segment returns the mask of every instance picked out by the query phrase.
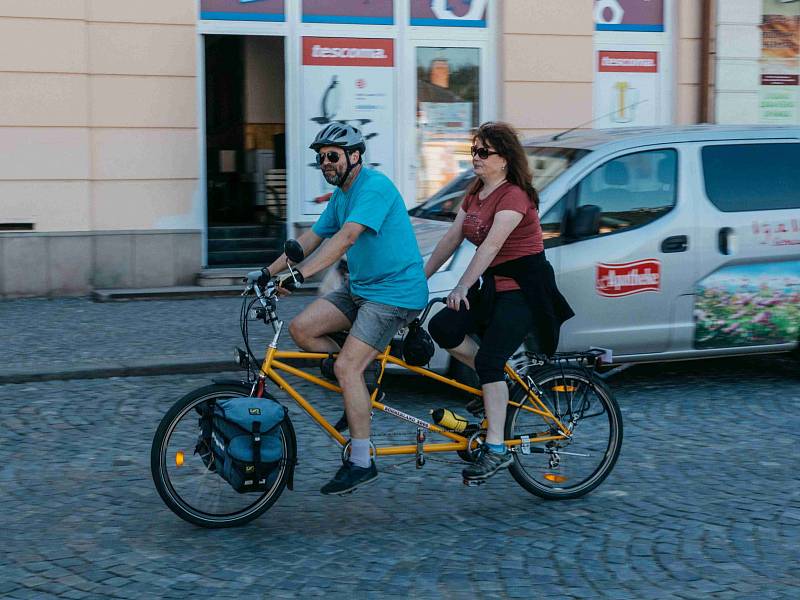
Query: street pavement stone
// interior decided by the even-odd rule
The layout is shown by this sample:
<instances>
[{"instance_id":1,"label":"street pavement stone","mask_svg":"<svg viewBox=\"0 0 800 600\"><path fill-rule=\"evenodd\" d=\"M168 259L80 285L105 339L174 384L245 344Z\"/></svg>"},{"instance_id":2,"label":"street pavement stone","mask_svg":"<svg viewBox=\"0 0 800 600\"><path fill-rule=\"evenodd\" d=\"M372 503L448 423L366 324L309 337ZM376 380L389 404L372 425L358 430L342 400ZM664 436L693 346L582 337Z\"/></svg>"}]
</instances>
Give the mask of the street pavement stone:
<instances>
[{"instance_id":1,"label":"street pavement stone","mask_svg":"<svg viewBox=\"0 0 800 600\"><path fill-rule=\"evenodd\" d=\"M364 598L566 597L570 598L795 598L800 581L800 456L796 431L800 425L800 395L797 371L787 359L743 358L633 367L611 380L626 425L622 452L614 472L592 494L575 501L546 502L525 492L505 473L478 489L462 486L458 460L436 455L421 471L401 459L381 458L379 482L345 498L320 496L318 490L338 468L338 448L285 396L298 434L299 458L294 491L286 491L271 510L244 528L210 531L182 522L161 503L149 475L149 453L153 432L170 405L185 393L210 382L210 376L167 376L43 382L0 386L0 523L4 553L0 555L0 594L5 598L289 598L318 596ZM188 307L178 322L187 332L157 334L138 324L158 302L97 305L124 307L107 320L129 327L122 341L141 336L156 355L218 339L216 319L231 310L230 298L163 303L161 318ZM387 403L423 419L436 406L460 407L463 399L441 386L398 374L387 382ZM38 345L37 355L48 361L69 360L71 349L97 342L91 361L112 350L107 339L71 337L66 320L64 340L53 331L53 349ZM383 442L412 443L414 429L386 415L377 415L373 423ZM341 414L341 398L302 382L298 386L330 421ZM83 300L40 301L43 313L64 303L86 308ZM196 328L191 315L205 311ZM235 320L229 346L237 342Z\"/></svg>"},{"instance_id":2,"label":"street pavement stone","mask_svg":"<svg viewBox=\"0 0 800 600\"><path fill-rule=\"evenodd\" d=\"M84 298L30 299L0 301L0 373L32 370L51 371L65 371L79 367L107 368L122 363L128 364L152 358L167 363L178 361L232 360L234 346L241 345L239 330L239 309L242 299L234 296L183 300L160 300L127 302L96 303ZM279 301L281 318L290 319L312 300L312 296L295 294ZM272 335L263 325L251 327L254 343L263 344Z\"/></svg>"}]
</instances>

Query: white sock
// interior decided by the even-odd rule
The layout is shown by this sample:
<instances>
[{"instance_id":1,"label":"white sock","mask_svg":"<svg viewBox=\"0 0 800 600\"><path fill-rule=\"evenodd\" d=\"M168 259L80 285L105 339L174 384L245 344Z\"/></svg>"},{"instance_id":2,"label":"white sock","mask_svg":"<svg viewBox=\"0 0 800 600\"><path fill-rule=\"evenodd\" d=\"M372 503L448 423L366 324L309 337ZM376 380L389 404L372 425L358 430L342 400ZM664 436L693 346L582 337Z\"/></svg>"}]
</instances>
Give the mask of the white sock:
<instances>
[{"instance_id":1,"label":"white sock","mask_svg":"<svg viewBox=\"0 0 800 600\"><path fill-rule=\"evenodd\" d=\"M350 462L359 467L364 468L369 468L371 463L370 454L370 438L363 439L351 438L351 445Z\"/></svg>"}]
</instances>

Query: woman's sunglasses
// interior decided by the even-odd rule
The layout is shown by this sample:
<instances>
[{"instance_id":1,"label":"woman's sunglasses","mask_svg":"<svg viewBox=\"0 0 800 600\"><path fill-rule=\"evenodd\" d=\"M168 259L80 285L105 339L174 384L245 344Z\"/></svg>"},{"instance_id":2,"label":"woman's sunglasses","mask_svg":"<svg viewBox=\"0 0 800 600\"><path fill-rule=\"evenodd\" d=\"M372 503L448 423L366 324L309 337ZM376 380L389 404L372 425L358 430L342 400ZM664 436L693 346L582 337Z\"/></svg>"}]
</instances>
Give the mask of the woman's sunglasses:
<instances>
[{"instance_id":1,"label":"woman's sunglasses","mask_svg":"<svg viewBox=\"0 0 800 600\"><path fill-rule=\"evenodd\" d=\"M472 156L474 157L477 155L480 159L485 160L491 155L499 155L499 153L494 151L490 151L490 150L484 147L480 147L472 146L470 150Z\"/></svg>"},{"instance_id":2,"label":"woman's sunglasses","mask_svg":"<svg viewBox=\"0 0 800 600\"><path fill-rule=\"evenodd\" d=\"M334 151L330 151L326 153L318 153L316 157L317 164L321 166L324 162L326 158L331 163L338 163L341 156L339 152Z\"/></svg>"}]
</instances>

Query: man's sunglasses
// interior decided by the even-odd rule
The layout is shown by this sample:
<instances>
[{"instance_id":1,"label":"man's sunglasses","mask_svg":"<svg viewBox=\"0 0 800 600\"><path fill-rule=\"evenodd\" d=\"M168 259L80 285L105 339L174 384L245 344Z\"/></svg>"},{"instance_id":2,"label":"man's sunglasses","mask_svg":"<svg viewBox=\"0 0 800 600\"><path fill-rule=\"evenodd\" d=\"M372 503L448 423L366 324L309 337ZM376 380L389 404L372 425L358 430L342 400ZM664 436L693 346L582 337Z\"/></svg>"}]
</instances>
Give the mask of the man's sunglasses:
<instances>
[{"instance_id":1,"label":"man's sunglasses","mask_svg":"<svg viewBox=\"0 0 800 600\"><path fill-rule=\"evenodd\" d=\"M321 166L324 162L326 158L331 164L336 163L340 160L341 154L335 151L330 151L326 153L318 153L316 157L317 164Z\"/></svg>"},{"instance_id":2,"label":"man's sunglasses","mask_svg":"<svg viewBox=\"0 0 800 600\"><path fill-rule=\"evenodd\" d=\"M490 150L484 147L480 147L472 146L470 150L472 156L475 157L476 155L481 159L485 160L491 155L499 155L499 153L494 151L490 151Z\"/></svg>"}]
</instances>

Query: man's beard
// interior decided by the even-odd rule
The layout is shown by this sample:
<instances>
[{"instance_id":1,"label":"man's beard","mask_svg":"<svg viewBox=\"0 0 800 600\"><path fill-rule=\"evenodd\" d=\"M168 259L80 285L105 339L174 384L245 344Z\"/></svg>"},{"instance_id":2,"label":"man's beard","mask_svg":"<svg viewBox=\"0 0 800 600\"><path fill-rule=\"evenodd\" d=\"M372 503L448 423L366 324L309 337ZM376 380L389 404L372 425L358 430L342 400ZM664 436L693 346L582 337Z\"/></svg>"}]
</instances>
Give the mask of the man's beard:
<instances>
[{"instance_id":1,"label":"man's beard","mask_svg":"<svg viewBox=\"0 0 800 600\"><path fill-rule=\"evenodd\" d=\"M329 170L323 170L323 175L325 179L329 184L334 185L338 185L340 179L340 175L334 168Z\"/></svg>"}]
</instances>

